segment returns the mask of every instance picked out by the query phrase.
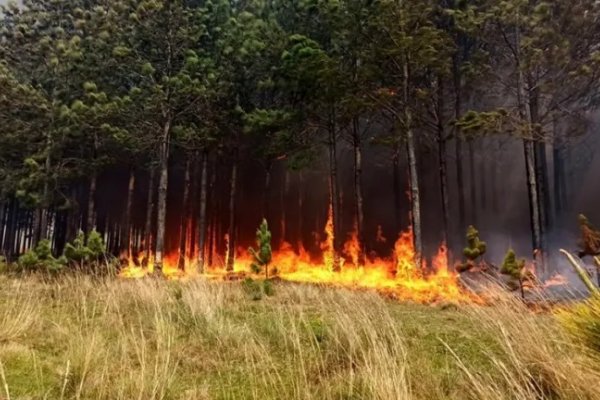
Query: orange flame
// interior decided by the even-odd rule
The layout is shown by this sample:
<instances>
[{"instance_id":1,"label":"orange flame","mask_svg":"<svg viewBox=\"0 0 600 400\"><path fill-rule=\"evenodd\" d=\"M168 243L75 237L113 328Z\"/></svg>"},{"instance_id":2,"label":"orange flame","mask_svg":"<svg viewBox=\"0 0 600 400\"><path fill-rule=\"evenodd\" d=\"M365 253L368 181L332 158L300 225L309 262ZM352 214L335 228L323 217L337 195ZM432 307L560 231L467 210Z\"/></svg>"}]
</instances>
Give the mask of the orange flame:
<instances>
[{"instance_id":1,"label":"orange flame","mask_svg":"<svg viewBox=\"0 0 600 400\"><path fill-rule=\"evenodd\" d=\"M479 303L481 299L461 288L457 274L448 269L448 250L445 244L441 245L437 254L431 261L431 267L414 265L417 257L413 244L413 235L410 229L400 234L394 246L394 254L391 259L375 258L366 260L363 265L359 265L359 252L360 246L356 229L350 236L344 247L344 256L341 271L333 271L334 255L332 209L324 229L325 237L320 244L322 260L314 259L304 250L302 245L297 246L298 250L285 241L273 254L271 267L281 279L294 282L320 284L357 289L373 289L397 299L422 303L445 301L464 303ZM162 274L169 279L181 279L197 276L195 257L187 257L184 271L177 269L179 254L177 252L165 256L163 265ZM141 267L139 262L130 258L120 275L127 278L141 278L154 272L154 261L149 259L148 268ZM251 258L244 249L237 249L234 273L244 276L251 275ZM207 276L223 280L226 276L223 267L207 266ZM226 236L227 252L231 250Z\"/></svg>"}]
</instances>

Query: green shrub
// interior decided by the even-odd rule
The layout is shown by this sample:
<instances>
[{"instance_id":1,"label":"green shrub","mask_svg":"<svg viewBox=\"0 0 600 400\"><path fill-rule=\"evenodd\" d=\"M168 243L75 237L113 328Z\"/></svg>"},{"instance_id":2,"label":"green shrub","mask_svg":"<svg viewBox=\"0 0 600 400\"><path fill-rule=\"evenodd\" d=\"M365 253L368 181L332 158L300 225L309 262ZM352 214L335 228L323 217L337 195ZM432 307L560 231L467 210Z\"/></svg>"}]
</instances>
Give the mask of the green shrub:
<instances>
[{"instance_id":1,"label":"green shrub","mask_svg":"<svg viewBox=\"0 0 600 400\"><path fill-rule=\"evenodd\" d=\"M260 284L255 281L251 278L247 278L242 282L242 286L245 292L252 300L256 301L261 300L263 296L263 292Z\"/></svg>"},{"instance_id":2,"label":"green shrub","mask_svg":"<svg viewBox=\"0 0 600 400\"><path fill-rule=\"evenodd\" d=\"M463 254L466 259L466 263L460 264L457 268L458 272L465 272L470 270L475 266L477 261L483 257L487 250L487 244L480 239L478 230L472 225L468 227L466 235L467 242L467 246L463 250Z\"/></svg>"},{"instance_id":3,"label":"green shrub","mask_svg":"<svg viewBox=\"0 0 600 400\"><path fill-rule=\"evenodd\" d=\"M270 280L265 280L263 283L263 290L265 295L269 297L274 296L275 292L274 285L272 281Z\"/></svg>"},{"instance_id":4,"label":"green shrub","mask_svg":"<svg viewBox=\"0 0 600 400\"><path fill-rule=\"evenodd\" d=\"M88 236L86 241L85 234L81 231L79 231L74 241L65 245L64 253L63 253L68 262L72 264L77 264L82 267L85 266L94 266L98 264L100 259L106 254L106 247L101 236L97 231L93 230Z\"/></svg>"},{"instance_id":5,"label":"green shrub","mask_svg":"<svg viewBox=\"0 0 600 400\"><path fill-rule=\"evenodd\" d=\"M46 239L40 241L35 248L28 251L19 257L18 264L20 269L30 271L38 271L43 270L47 272L54 273L61 271L66 266L67 262L66 258L64 257L55 258L52 254L50 241Z\"/></svg>"}]
</instances>

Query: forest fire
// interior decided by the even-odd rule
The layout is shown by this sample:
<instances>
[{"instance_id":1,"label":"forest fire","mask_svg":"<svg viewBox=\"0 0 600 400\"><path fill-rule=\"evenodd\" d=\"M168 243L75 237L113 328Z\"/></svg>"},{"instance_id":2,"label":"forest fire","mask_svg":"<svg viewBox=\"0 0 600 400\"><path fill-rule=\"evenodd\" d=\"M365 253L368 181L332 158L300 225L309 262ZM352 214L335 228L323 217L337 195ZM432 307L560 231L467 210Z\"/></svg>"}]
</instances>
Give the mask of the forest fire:
<instances>
[{"instance_id":1,"label":"forest fire","mask_svg":"<svg viewBox=\"0 0 600 400\"><path fill-rule=\"evenodd\" d=\"M443 243L429 264L424 260L420 267L415 264L416 256L412 240L412 232L408 230L400 234L394 246L393 256L387 259L377 257L366 259L362 266L359 262L360 246L356 232L351 233L343 248L339 272L334 269L334 257L332 221L330 212L324 231L325 237L319 246L322 252L320 257L311 256L300 244L296 250L290 243L283 243L273 254L269 269L269 274L285 281L326 285L355 289L371 289L396 299L421 303L450 302L465 303L482 302L479 298L462 287L456 274L448 269L448 249ZM229 279L233 276L252 276L251 266L252 260L247 251L238 247L233 271L225 271L221 266L213 265L208 267L206 276L215 279ZM187 257L184 270L179 268L179 255L176 251L164 258L162 274L168 279L192 278L200 275L196 269L195 257ZM149 260L147 268L140 267L138 261L130 259L119 275L125 278L140 278L154 273L153 260Z\"/></svg>"}]
</instances>

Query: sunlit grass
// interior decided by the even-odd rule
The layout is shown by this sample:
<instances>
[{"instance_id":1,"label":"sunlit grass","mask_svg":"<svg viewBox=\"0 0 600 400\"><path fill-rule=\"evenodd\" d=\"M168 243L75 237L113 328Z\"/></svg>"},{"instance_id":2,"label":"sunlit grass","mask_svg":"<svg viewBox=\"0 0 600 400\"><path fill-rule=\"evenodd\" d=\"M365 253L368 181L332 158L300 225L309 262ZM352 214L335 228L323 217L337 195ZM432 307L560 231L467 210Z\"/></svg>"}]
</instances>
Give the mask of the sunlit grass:
<instances>
[{"instance_id":1,"label":"sunlit grass","mask_svg":"<svg viewBox=\"0 0 600 400\"><path fill-rule=\"evenodd\" d=\"M486 307L445 307L395 303L372 293L282 283L275 286L275 296L253 301L238 282L169 282L151 279L139 280L96 279L84 276L68 276L46 281L39 277L0 277L0 398L24 399L426 399L598 399L594 385L600 376L600 369L550 314L533 314L513 298L499 296L497 305Z\"/></svg>"}]
</instances>

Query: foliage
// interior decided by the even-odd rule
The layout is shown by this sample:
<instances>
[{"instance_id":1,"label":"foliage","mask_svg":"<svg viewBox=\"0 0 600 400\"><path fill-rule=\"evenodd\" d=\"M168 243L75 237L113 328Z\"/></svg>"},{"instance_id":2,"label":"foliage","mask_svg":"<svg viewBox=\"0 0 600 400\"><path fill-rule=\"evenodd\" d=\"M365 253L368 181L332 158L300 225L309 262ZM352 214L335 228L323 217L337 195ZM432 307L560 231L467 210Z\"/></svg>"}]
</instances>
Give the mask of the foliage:
<instances>
[{"instance_id":1,"label":"foliage","mask_svg":"<svg viewBox=\"0 0 600 400\"><path fill-rule=\"evenodd\" d=\"M94 230L88 235L87 240L84 233L80 230L73 242L65 244L64 256L69 263L75 263L81 266L94 264L98 263L100 258L106 253L106 247L101 236L97 231Z\"/></svg>"},{"instance_id":2,"label":"foliage","mask_svg":"<svg viewBox=\"0 0 600 400\"><path fill-rule=\"evenodd\" d=\"M600 255L600 232L591 224L586 216L581 213L578 218L580 228L581 236L578 245L580 250L579 255L580 257L589 256L596 256Z\"/></svg>"},{"instance_id":3,"label":"foliage","mask_svg":"<svg viewBox=\"0 0 600 400\"><path fill-rule=\"evenodd\" d=\"M526 261L523 259L518 259L513 249L509 249L506 254L500 269L501 274L505 275L509 278L508 282L509 288L515 290L520 289L523 296L523 284L534 279L533 273L526 269Z\"/></svg>"},{"instance_id":4,"label":"foliage","mask_svg":"<svg viewBox=\"0 0 600 400\"><path fill-rule=\"evenodd\" d=\"M253 259L252 268L255 271L259 271L264 270L267 278L269 274L268 268L272 258L271 233L268 228L268 224L265 218L256 232L256 239L257 249L250 247L248 250Z\"/></svg>"},{"instance_id":5,"label":"foliage","mask_svg":"<svg viewBox=\"0 0 600 400\"><path fill-rule=\"evenodd\" d=\"M28 251L19 257L18 264L23 270L30 271L45 271L51 273L55 273L61 271L66 265L68 261L65 257L56 258L52 255L51 242L47 240L41 240L34 249Z\"/></svg>"},{"instance_id":6,"label":"foliage","mask_svg":"<svg viewBox=\"0 0 600 400\"><path fill-rule=\"evenodd\" d=\"M487 250L487 243L480 239L478 230L472 225L468 227L466 235L467 245L463 250L463 254L467 260L466 262L458 267L459 272L463 272L467 271L471 269L475 266L477 260L482 258L485 254Z\"/></svg>"}]
</instances>

